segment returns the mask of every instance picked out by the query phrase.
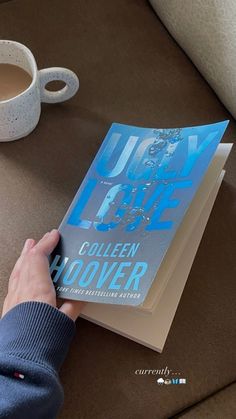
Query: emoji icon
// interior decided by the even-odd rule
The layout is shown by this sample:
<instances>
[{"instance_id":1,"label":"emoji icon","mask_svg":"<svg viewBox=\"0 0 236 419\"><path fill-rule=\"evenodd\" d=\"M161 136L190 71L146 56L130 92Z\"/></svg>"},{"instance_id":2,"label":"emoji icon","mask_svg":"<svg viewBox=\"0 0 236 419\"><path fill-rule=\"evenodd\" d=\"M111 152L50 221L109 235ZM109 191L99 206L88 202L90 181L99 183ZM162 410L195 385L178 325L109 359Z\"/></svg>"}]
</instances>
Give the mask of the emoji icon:
<instances>
[{"instance_id":1,"label":"emoji icon","mask_svg":"<svg viewBox=\"0 0 236 419\"><path fill-rule=\"evenodd\" d=\"M179 378L172 378L172 384L178 384L179 382Z\"/></svg>"},{"instance_id":2,"label":"emoji icon","mask_svg":"<svg viewBox=\"0 0 236 419\"><path fill-rule=\"evenodd\" d=\"M186 384L186 379L184 378L180 378L179 380L179 384Z\"/></svg>"},{"instance_id":3,"label":"emoji icon","mask_svg":"<svg viewBox=\"0 0 236 419\"><path fill-rule=\"evenodd\" d=\"M157 381L158 385L163 385L164 383L164 379L162 378L158 378Z\"/></svg>"},{"instance_id":4,"label":"emoji icon","mask_svg":"<svg viewBox=\"0 0 236 419\"><path fill-rule=\"evenodd\" d=\"M167 385L171 384L171 379L165 379L165 384Z\"/></svg>"}]
</instances>

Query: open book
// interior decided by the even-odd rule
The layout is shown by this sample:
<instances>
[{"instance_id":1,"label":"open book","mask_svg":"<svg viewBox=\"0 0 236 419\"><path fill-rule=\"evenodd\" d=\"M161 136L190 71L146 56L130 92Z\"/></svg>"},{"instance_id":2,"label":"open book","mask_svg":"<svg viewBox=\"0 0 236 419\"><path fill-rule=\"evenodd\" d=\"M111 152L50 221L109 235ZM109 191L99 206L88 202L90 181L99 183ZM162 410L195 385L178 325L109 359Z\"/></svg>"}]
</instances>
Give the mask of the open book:
<instances>
[{"instance_id":1,"label":"open book","mask_svg":"<svg viewBox=\"0 0 236 419\"><path fill-rule=\"evenodd\" d=\"M148 129L116 124L112 125L103 143L59 228L61 235L61 241L51 257L50 267L57 294L62 298L83 300L95 303L86 305L81 316L85 318L161 352L167 336L195 255L224 174L223 167L230 151L231 144L219 144L227 124L227 121L214 124L196 127L169 129Z\"/></svg>"}]
</instances>

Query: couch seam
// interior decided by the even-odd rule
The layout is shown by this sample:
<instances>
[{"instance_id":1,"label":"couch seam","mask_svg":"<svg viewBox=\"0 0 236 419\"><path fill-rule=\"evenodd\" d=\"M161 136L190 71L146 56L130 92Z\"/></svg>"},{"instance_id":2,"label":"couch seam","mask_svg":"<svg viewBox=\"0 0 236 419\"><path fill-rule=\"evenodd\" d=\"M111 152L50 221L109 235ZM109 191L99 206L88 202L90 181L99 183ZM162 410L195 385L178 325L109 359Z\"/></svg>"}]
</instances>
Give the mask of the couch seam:
<instances>
[{"instance_id":1,"label":"couch seam","mask_svg":"<svg viewBox=\"0 0 236 419\"><path fill-rule=\"evenodd\" d=\"M210 393L201 399L188 406L183 409L180 410L176 413L168 418L169 419L177 419L181 417L181 415L190 411L196 406L209 399L219 393L223 390L229 387L234 384L236 384L236 380L233 380L233 381L218 389L211 393Z\"/></svg>"}]
</instances>

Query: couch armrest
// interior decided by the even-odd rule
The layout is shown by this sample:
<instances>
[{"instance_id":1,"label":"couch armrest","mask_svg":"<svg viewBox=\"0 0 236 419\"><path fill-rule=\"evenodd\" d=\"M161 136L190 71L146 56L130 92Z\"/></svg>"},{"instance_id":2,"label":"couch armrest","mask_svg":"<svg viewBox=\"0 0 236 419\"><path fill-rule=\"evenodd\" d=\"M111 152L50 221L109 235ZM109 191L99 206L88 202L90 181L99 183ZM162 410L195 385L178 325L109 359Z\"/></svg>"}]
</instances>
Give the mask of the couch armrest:
<instances>
[{"instance_id":1,"label":"couch armrest","mask_svg":"<svg viewBox=\"0 0 236 419\"><path fill-rule=\"evenodd\" d=\"M158 15L169 31L179 44L185 51L199 70L209 83L224 104L232 114L236 117L236 102L235 98L236 92L236 34L235 30L236 12L236 5L235 0L199 0L149 0Z\"/></svg>"}]
</instances>

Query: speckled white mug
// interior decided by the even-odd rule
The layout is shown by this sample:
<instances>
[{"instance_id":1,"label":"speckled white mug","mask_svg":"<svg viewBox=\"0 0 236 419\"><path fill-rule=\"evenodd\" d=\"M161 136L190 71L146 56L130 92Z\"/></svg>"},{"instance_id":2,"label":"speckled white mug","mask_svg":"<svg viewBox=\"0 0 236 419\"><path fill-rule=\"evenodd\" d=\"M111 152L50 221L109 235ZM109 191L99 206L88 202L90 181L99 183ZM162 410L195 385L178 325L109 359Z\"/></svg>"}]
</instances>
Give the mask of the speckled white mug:
<instances>
[{"instance_id":1,"label":"speckled white mug","mask_svg":"<svg viewBox=\"0 0 236 419\"><path fill-rule=\"evenodd\" d=\"M38 70L35 59L31 51L24 45L14 41L0 40L0 63L18 65L32 76L32 81L28 88L16 96L6 100L0 101L0 142L11 141L24 137L34 130L39 121L41 110L41 102L52 103L56 103L65 101L71 98L77 91L79 87L79 80L75 73L70 70L65 68L55 67ZM45 86L52 80L62 80L66 85L61 90L54 92L47 90Z\"/></svg>"}]
</instances>

